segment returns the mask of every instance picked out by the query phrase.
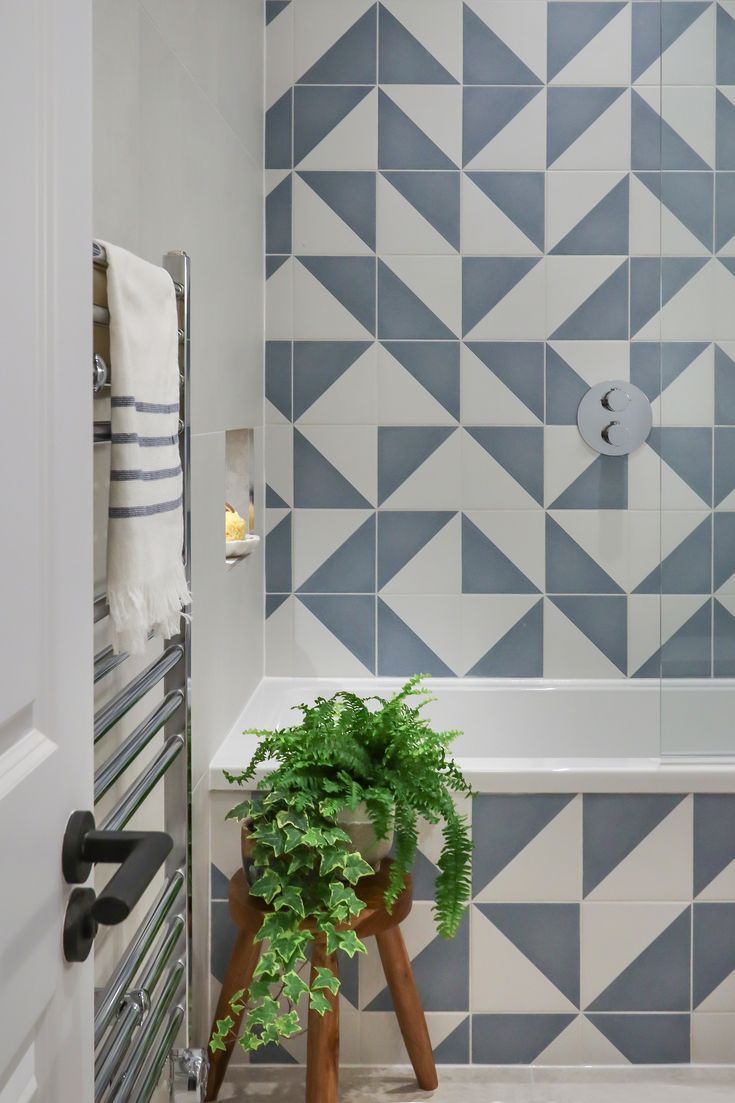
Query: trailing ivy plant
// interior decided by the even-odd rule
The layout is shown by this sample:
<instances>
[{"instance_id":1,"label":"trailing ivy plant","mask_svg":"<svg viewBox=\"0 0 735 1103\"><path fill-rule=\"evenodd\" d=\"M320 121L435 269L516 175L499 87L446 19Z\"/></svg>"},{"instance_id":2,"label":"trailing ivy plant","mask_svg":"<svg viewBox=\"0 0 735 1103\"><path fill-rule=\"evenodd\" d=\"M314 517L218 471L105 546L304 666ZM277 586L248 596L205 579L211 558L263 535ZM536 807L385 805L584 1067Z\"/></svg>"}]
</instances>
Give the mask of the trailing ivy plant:
<instances>
[{"instance_id":1,"label":"trailing ivy plant","mask_svg":"<svg viewBox=\"0 0 735 1103\"><path fill-rule=\"evenodd\" d=\"M327 954L366 952L349 922L362 911L358 881L375 871L352 848L350 837L338 823L340 812L364 804L379 840L395 832L394 854L384 900L389 912L400 895L416 855L420 816L432 824L442 823L443 844L435 890L434 911L439 934L449 939L456 932L470 897L470 867L472 848L466 818L457 812L453 795L471 795L471 789L447 751L457 732L434 733L422 711L430 698L416 675L393 698L361 697L345 691L300 707L301 723L275 732L255 730L261 741L244 772L226 778L242 786L252 782L261 763L277 763L258 784L258 794L232 809L227 818L248 821L252 865L258 874L249 891L271 905L257 938L266 943L247 994L248 1012L240 1044L248 1051L300 1032L298 1004L306 996L312 1009L322 1015L332 1008L326 993L337 995L340 981L329 967L318 968L310 986L301 975L312 940L323 938ZM230 1015L218 1022L210 1046L222 1050L235 1022ZM243 1013L245 993L241 990L230 1003L234 1014Z\"/></svg>"}]
</instances>

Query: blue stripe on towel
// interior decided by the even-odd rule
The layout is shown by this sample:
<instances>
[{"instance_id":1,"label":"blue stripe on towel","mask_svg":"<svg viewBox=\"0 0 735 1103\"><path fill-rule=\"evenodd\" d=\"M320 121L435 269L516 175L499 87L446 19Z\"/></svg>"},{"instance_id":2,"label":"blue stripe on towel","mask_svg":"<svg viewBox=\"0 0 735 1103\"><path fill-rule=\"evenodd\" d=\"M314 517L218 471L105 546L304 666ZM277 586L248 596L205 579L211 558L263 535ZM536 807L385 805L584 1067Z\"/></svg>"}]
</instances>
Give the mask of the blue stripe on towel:
<instances>
[{"instance_id":1,"label":"blue stripe on towel","mask_svg":"<svg viewBox=\"0 0 735 1103\"><path fill-rule=\"evenodd\" d=\"M108 513L109 519L121 519L150 516L156 514L174 511L182 505L183 497L180 495L177 499L165 502L135 507L110 507Z\"/></svg>"},{"instance_id":2,"label":"blue stripe on towel","mask_svg":"<svg viewBox=\"0 0 735 1103\"><path fill-rule=\"evenodd\" d=\"M178 436L143 437L135 433L113 433L111 436L111 443L116 444L137 444L141 447L160 447L174 445L178 444Z\"/></svg>"},{"instance_id":3,"label":"blue stripe on towel","mask_svg":"<svg viewBox=\"0 0 735 1103\"><path fill-rule=\"evenodd\" d=\"M151 481L172 478L181 475L182 472L180 464L174 467L163 469L147 471L139 469L135 470L112 470L110 473L110 480L114 482L121 481Z\"/></svg>"},{"instance_id":4,"label":"blue stripe on towel","mask_svg":"<svg viewBox=\"0 0 735 1103\"><path fill-rule=\"evenodd\" d=\"M146 413L164 414L177 413L180 409L180 405L178 402L169 404L158 403L140 402L136 401L134 396L114 396L111 400L112 407L134 407L137 412Z\"/></svg>"}]
</instances>

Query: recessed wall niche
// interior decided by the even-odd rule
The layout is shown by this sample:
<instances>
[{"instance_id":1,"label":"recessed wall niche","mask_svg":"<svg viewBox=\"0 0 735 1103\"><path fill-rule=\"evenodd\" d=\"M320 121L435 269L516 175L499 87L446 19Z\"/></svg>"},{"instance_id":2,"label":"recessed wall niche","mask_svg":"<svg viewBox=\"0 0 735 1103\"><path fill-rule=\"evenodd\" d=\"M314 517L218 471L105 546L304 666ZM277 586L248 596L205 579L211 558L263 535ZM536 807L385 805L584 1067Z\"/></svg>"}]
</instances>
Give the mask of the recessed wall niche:
<instances>
[{"instance_id":1,"label":"recessed wall niche","mask_svg":"<svg viewBox=\"0 0 735 1103\"><path fill-rule=\"evenodd\" d=\"M249 428L225 431L225 510L230 506L244 523L242 538L231 540L226 537L225 546L225 556L228 566L233 566L249 555L259 543L260 538L256 531L256 525L254 487L254 430Z\"/></svg>"}]
</instances>

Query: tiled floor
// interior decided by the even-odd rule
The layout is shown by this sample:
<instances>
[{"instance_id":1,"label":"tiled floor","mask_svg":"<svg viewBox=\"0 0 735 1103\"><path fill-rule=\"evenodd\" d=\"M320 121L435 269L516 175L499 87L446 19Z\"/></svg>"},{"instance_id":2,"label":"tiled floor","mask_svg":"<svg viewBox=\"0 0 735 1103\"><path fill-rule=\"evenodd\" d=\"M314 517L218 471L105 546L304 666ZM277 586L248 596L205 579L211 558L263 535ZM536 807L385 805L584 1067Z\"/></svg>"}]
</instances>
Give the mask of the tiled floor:
<instances>
[{"instance_id":1,"label":"tiled floor","mask_svg":"<svg viewBox=\"0 0 735 1103\"><path fill-rule=\"evenodd\" d=\"M730 1103L735 1096L735 1071L734 1067L716 1068L658 1069L654 1068L602 1069L453 1069L440 1072L440 1088L435 1093L424 1093L416 1089L409 1069L343 1069L341 1076L340 1103L512 1103L622 1103L686 1103ZM237 1070L234 1081L225 1085L219 1095L223 1103L301 1103L304 1097L304 1069L265 1069Z\"/></svg>"}]
</instances>

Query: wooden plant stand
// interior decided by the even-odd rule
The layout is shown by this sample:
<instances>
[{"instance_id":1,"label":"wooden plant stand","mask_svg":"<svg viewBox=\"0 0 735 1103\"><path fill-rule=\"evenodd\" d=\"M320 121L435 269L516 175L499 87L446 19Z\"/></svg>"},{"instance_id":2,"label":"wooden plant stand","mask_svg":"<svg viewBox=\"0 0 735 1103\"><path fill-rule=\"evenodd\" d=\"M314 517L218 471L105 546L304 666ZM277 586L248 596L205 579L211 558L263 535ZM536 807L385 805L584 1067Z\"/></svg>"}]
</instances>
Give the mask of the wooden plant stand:
<instances>
[{"instance_id":1,"label":"wooden plant stand","mask_svg":"<svg viewBox=\"0 0 735 1103\"><path fill-rule=\"evenodd\" d=\"M406 878L405 886L390 915L382 902L390 871L390 859L385 859L378 873L359 882L355 890L367 906L350 924L361 939L375 936L384 973L400 1028L420 1089L433 1091L439 1083L423 1010L400 927L412 907L412 885L410 876ZM225 1049L212 1054L206 1097L208 1101L216 1100L226 1072L242 1017L233 1015L228 1002L235 992L249 988L262 946L254 940L268 908L261 898L251 897L245 873L241 869L231 879L229 885L229 905L238 933L228 966L215 1014L215 1022L230 1015L236 1020ZM339 998L325 992L334 1009L323 1016L311 1011L308 1015L306 1086L306 1103L338 1103L339 1045ZM313 943L312 972L320 966L328 966L337 974L337 956L326 954L323 940Z\"/></svg>"}]
</instances>

